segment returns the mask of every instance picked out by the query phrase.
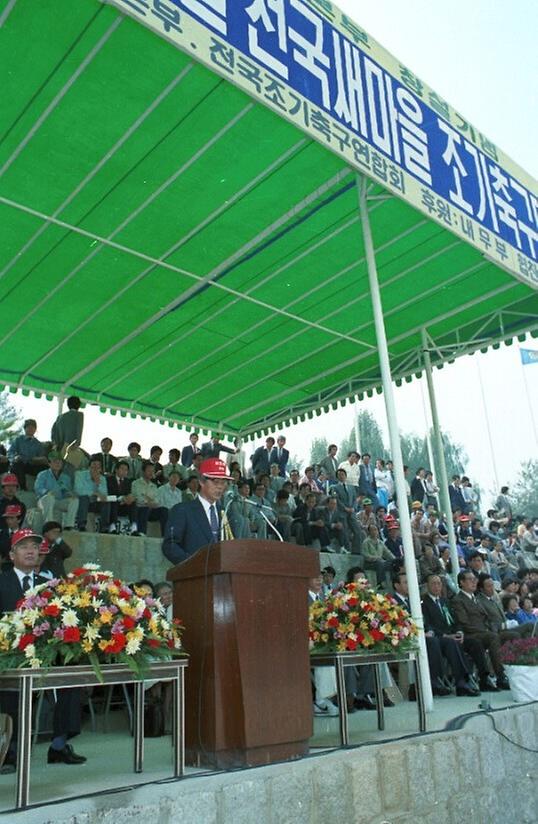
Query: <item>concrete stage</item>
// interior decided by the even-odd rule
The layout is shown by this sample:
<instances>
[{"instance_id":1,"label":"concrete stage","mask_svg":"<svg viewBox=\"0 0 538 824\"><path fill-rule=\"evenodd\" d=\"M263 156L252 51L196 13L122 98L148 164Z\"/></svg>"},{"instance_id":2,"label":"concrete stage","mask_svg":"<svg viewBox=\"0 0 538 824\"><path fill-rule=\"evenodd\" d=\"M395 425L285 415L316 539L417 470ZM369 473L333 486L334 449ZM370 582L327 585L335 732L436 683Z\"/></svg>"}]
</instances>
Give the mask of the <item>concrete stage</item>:
<instances>
[{"instance_id":1,"label":"concrete stage","mask_svg":"<svg viewBox=\"0 0 538 824\"><path fill-rule=\"evenodd\" d=\"M518 747L538 748L538 704L514 705L508 692L484 695L494 709L489 715L479 709L480 698L436 698L434 712L428 715L428 734L416 734L416 705L404 701L386 711L386 731L376 730L376 712L361 711L349 716L353 746L345 750L333 749L338 743L338 718L316 718L310 756L300 761L226 773L209 773L188 767L185 779L169 780L172 764L170 736L146 740L145 772L139 776L132 773L132 740L128 733L126 715L121 708L110 715L110 731L102 733L102 720L98 715L97 732L90 732L88 723L75 747L89 758L85 766L45 765L47 744L38 742L32 755L31 808L18 812L13 811L14 775L0 776L0 820L20 824L166 824L173 821L188 824L346 824L503 824L508 821L529 824L538 822L538 755ZM493 723L512 743L495 732Z\"/></svg>"}]
</instances>

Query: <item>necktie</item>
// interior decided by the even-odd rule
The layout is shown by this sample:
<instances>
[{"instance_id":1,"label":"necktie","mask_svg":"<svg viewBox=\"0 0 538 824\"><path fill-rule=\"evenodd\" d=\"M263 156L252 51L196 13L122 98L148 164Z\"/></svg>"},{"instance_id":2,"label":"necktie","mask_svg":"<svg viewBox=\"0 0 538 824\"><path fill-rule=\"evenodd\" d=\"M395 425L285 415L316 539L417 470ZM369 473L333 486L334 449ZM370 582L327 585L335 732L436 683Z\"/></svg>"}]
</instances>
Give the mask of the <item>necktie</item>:
<instances>
[{"instance_id":1,"label":"necktie","mask_svg":"<svg viewBox=\"0 0 538 824\"><path fill-rule=\"evenodd\" d=\"M214 542L218 542L219 536L219 528L217 516L214 504L211 504L209 509L210 519L210 524L211 530L213 534L213 538Z\"/></svg>"},{"instance_id":2,"label":"necktie","mask_svg":"<svg viewBox=\"0 0 538 824\"><path fill-rule=\"evenodd\" d=\"M22 588L23 592L25 592L30 589L31 585L31 576L29 575L25 575L22 580Z\"/></svg>"}]
</instances>

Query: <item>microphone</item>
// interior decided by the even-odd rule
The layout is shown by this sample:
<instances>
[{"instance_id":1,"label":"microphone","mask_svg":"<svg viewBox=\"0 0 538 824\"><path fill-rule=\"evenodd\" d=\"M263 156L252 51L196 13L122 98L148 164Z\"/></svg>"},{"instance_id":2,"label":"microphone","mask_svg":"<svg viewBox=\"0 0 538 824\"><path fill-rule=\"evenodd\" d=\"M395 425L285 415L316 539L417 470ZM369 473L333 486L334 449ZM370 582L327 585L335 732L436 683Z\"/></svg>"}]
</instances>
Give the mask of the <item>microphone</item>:
<instances>
[{"instance_id":1,"label":"microphone","mask_svg":"<svg viewBox=\"0 0 538 824\"><path fill-rule=\"evenodd\" d=\"M267 509L275 514L271 507L262 504L258 504L253 501L249 499L243 499L249 504L258 508L262 517L271 528L277 536L280 541L285 542L281 534L267 517L263 511L263 509Z\"/></svg>"}]
</instances>

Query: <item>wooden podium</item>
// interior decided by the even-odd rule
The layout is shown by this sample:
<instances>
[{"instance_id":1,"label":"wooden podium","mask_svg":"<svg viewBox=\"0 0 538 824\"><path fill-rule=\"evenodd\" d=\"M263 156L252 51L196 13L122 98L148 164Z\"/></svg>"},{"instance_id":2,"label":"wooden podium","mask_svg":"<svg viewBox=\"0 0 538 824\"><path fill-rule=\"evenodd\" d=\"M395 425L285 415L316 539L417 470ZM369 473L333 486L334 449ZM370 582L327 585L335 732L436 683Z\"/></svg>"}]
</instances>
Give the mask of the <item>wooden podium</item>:
<instances>
[{"instance_id":1,"label":"wooden podium","mask_svg":"<svg viewBox=\"0 0 538 824\"><path fill-rule=\"evenodd\" d=\"M308 637L308 579L319 574L319 556L316 551L287 543L256 540L235 540L209 545L169 571L167 577L174 585L174 613L185 623L184 646L189 658L186 679L186 763L223 768L261 765L302 756L308 752L308 740L312 734L312 702Z\"/></svg>"}]
</instances>

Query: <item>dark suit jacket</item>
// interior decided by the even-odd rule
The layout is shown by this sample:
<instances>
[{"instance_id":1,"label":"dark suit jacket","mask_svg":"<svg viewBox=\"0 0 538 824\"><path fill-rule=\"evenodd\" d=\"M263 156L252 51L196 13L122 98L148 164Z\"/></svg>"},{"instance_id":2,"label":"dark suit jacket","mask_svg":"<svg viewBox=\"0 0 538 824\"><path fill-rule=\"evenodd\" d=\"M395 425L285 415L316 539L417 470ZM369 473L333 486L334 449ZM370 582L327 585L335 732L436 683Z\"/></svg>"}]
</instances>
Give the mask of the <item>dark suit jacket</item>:
<instances>
[{"instance_id":1,"label":"dark suit jacket","mask_svg":"<svg viewBox=\"0 0 538 824\"><path fill-rule=\"evenodd\" d=\"M443 607L443 613L429 595L426 595L421 603L424 620L424 628L426 632L433 631L436 636L448 635L452 634L456 631L454 620L450 621L447 616L448 608L446 600L441 597L440 602Z\"/></svg>"},{"instance_id":2,"label":"dark suit jacket","mask_svg":"<svg viewBox=\"0 0 538 824\"><path fill-rule=\"evenodd\" d=\"M374 474L374 468L370 465L368 466L371 473L371 477L368 481L366 474L366 470L365 466L361 464L360 468L359 483L359 493L368 496L377 493L377 487Z\"/></svg>"},{"instance_id":3,"label":"dark suit jacket","mask_svg":"<svg viewBox=\"0 0 538 824\"><path fill-rule=\"evenodd\" d=\"M421 503L423 502L426 494L425 488L420 478L415 477L411 483L410 487L411 493L411 497L412 501L418 501Z\"/></svg>"},{"instance_id":4,"label":"dark suit jacket","mask_svg":"<svg viewBox=\"0 0 538 824\"><path fill-rule=\"evenodd\" d=\"M286 470L289 459L289 450L283 447L281 450L281 455L279 459L278 452L279 448L276 446L274 446L271 451L269 459L269 466L273 463L277 463L279 467L279 475L283 477L286 475Z\"/></svg>"},{"instance_id":5,"label":"dark suit jacket","mask_svg":"<svg viewBox=\"0 0 538 824\"><path fill-rule=\"evenodd\" d=\"M196 452L190 443L182 448L181 455L181 464L186 467L192 466L194 455L200 452L200 448L196 447Z\"/></svg>"},{"instance_id":6,"label":"dark suit jacket","mask_svg":"<svg viewBox=\"0 0 538 824\"><path fill-rule=\"evenodd\" d=\"M475 635L482 632L491 631L491 626L486 612L478 599L473 601L464 593L460 591L451 601L451 610L456 622L457 629L461 629L466 635Z\"/></svg>"},{"instance_id":7,"label":"dark suit jacket","mask_svg":"<svg viewBox=\"0 0 538 824\"><path fill-rule=\"evenodd\" d=\"M273 453L268 451L265 446L260 446L255 451L251 457L253 475L257 476L261 474L270 474L270 455Z\"/></svg>"},{"instance_id":8,"label":"dark suit jacket","mask_svg":"<svg viewBox=\"0 0 538 824\"><path fill-rule=\"evenodd\" d=\"M119 481L117 475L111 475L106 478L108 494L120 497L126 496L131 494L132 484L132 480L128 478L124 478Z\"/></svg>"},{"instance_id":9,"label":"dark suit jacket","mask_svg":"<svg viewBox=\"0 0 538 824\"><path fill-rule=\"evenodd\" d=\"M13 568L0 574L0 615L9 612L14 611L18 602L22 599L24 594L18 577ZM46 579L39 576L34 576L34 585L46 583Z\"/></svg>"},{"instance_id":10,"label":"dark suit jacket","mask_svg":"<svg viewBox=\"0 0 538 824\"><path fill-rule=\"evenodd\" d=\"M496 600L491 600L481 593L478 593L477 598L480 605L487 615L489 625L493 631L498 632L502 629L502 625L506 622L506 617L500 604Z\"/></svg>"},{"instance_id":11,"label":"dark suit jacket","mask_svg":"<svg viewBox=\"0 0 538 824\"><path fill-rule=\"evenodd\" d=\"M454 484L450 484L448 488L450 500L452 511L458 508L462 510L462 512L466 512L466 505L461 488L457 488Z\"/></svg>"},{"instance_id":12,"label":"dark suit jacket","mask_svg":"<svg viewBox=\"0 0 538 824\"><path fill-rule=\"evenodd\" d=\"M235 448L228 447L219 442L217 445L213 444L213 440L202 444L201 451L203 458L217 458L220 456L220 452L224 452L232 454L235 454Z\"/></svg>"},{"instance_id":13,"label":"dark suit jacket","mask_svg":"<svg viewBox=\"0 0 538 824\"><path fill-rule=\"evenodd\" d=\"M199 549L213 542L213 535L202 504L198 499L173 506L169 512L168 521L165 530L162 548L163 553L172 564L177 564L196 553ZM217 509L220 523L221 507L218 502Z\"/></svg>"},{"instance_id":14,"label":"dark suit jacket","mask_svg":"<svg viewBox=\"0 0 538 824\"><path fill-rule=\"evenodd\" d=\"M101 465L101 470L104 475L108 475L112 474L117 463L118 458L109 453L97 453L100 459Z\"/></svg>"}]
</instances>

